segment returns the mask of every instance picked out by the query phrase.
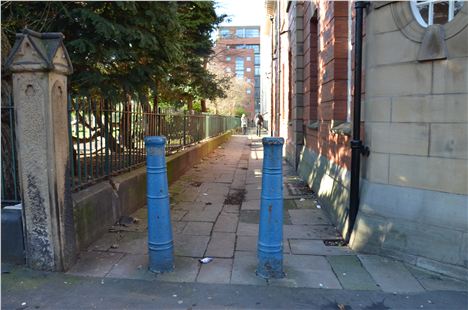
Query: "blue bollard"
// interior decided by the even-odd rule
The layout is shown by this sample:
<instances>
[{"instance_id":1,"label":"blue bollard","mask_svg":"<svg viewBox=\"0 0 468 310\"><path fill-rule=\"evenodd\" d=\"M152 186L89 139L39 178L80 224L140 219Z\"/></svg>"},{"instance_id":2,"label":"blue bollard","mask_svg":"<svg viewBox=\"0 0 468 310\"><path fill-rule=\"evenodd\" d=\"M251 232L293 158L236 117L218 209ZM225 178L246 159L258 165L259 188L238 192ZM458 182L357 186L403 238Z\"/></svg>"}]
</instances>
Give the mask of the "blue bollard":
<instances>
[{"instance_id":1,"label":"blue bollard","mask_svg":"<svg viewBox=\"0 0 468 310\"><path fill-rule=\"evenodd\" d=\"M272 278L280 278L284 277L283 268L283 194L282 171L282 150L284 142L283 138L266 137L262 139L264 150L261 199L260 218L258 242L257 252L258 264L256 273L259 276L267 279Z\"/></svg>"},{"instance_id":2,"label":"blue bollard","mask_svg":"<svg viewBox=\"0 0 468 310\"><path fill-rule=\"evenodd\" d=\"M173 271L174 267L172 230L171 225L166 165L165 150L166 138L159 136L150 136L145 138L145 143L147 151L147 197L148 219L148 238L149 260L149 270L158 273Z\"/></svg>"}]
</instances>

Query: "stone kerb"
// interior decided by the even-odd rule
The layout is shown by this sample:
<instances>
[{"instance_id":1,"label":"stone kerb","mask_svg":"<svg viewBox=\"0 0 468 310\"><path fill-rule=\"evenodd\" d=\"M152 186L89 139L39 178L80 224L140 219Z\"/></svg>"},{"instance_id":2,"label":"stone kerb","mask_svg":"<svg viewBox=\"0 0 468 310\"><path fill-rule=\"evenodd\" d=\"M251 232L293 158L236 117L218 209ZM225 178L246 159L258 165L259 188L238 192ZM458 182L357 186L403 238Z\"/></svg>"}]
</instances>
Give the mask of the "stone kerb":
<instances>
[{"instance_id":1,"label":"stone kerb","mask_svg":"<svg viewBox=\"0 0 468 310\"><path fill-rule=\"evenodd\" d=\"M60 33L39 33L26 29L16 35L16 41L4 66L12 73L13 85L13 95L16 111L16 140L18 153L19 173L23 205L23 216L25 231L26 261L31 268L43 270L66 270L75 260L75 239L71 198L67 184L68 175L69 151L67 123L67 76L74 71L63 42L64 36Z\"/></svg>"}]
</instances>

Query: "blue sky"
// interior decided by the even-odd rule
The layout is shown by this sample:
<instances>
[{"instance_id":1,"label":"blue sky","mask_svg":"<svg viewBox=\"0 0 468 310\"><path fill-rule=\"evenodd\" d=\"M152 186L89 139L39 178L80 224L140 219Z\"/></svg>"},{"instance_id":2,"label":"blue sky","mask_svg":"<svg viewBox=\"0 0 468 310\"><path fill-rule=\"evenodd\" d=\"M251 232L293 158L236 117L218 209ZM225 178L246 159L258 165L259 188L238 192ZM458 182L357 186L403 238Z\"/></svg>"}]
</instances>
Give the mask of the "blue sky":
<instances>
[{"instance_id":1,"label":"blue sky","mask_svg":"<svg viewBox=\"0 0 468 310\"><path fill-rule=\"evenodd\" d=\"M221 25L225 26L252 25L260 26L262 19L262 9L264 4L264 0L217 0L216 3L216 10L218 14L227 14L231 21L231 23L225 22Z\"/></svg>"}]
</instances>

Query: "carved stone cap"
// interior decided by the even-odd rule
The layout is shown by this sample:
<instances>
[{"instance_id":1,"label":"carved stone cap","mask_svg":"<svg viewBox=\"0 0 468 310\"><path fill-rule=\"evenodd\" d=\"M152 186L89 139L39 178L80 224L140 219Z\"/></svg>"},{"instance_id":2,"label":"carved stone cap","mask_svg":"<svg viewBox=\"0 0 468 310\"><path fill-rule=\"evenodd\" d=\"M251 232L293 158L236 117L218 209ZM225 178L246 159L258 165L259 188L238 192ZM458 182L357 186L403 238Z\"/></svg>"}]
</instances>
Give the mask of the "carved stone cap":
<instances>
[{"instance_id":1,"label":"carved stone cap","mask_svg":"<svg viewBox=\"0 0 468 310\"><path fill-rule=\"evenodd\" d=\"M68 75L73 73L73 67L66 49L63 43L64 35L61 33L39 33L25 28L21 33L16 33L16 40L6 61L5 68L12 72L56 71Z\"/></svg>"}]
</instances>

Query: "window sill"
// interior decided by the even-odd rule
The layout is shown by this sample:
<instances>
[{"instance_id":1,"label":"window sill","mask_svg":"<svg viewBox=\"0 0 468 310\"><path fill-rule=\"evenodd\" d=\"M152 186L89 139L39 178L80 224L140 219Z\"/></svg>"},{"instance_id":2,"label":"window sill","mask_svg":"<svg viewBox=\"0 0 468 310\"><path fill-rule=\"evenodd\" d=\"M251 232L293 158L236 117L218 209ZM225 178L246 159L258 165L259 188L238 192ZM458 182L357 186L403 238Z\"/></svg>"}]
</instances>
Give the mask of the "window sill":
<instances>
[{"instance_id":1,"label":"window sill","mask_svg":"<svg viewBox=\"0 0 468 310\"><path fill-rule=\"evenodd\" d=\"M311 121L305 126L309 129L314 130L318 130L319 128L319 121Z\"/></svg>"},{"instance_id":2,"label":"window sill","mask_svg":"<svg viewBox=\"0 0 468 310\"><path fill-rule=\"evenodd\" d=\"M349 122L344 122L339 124L338 124L331 128L330 131L334 134L346 136L351 136L352 129L351 127L351 123Z\"/></svg>"}]
</instances>

